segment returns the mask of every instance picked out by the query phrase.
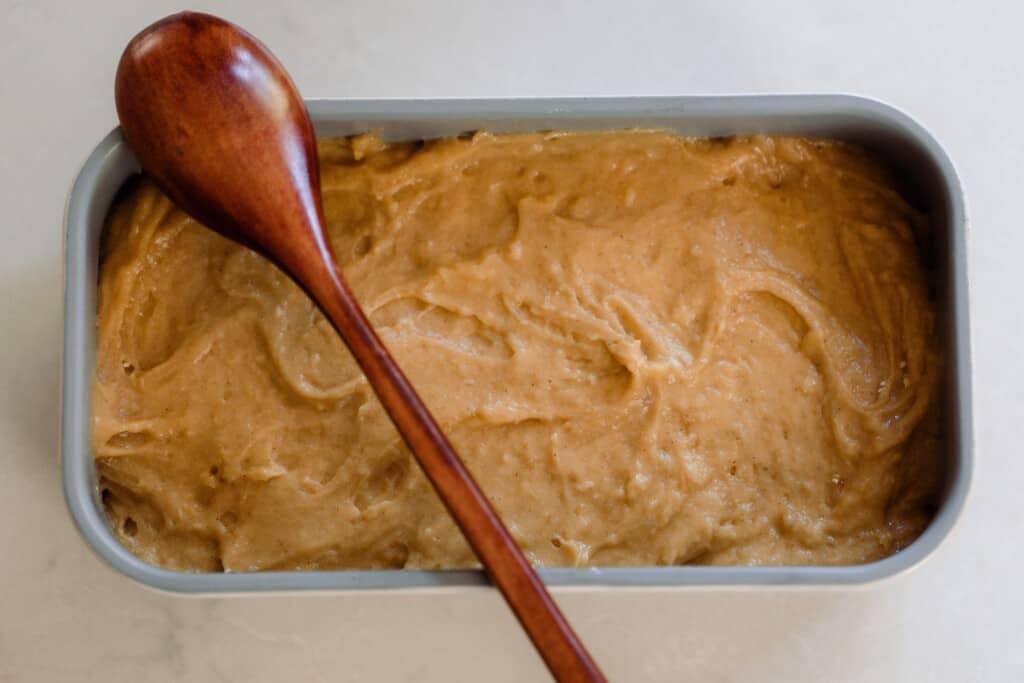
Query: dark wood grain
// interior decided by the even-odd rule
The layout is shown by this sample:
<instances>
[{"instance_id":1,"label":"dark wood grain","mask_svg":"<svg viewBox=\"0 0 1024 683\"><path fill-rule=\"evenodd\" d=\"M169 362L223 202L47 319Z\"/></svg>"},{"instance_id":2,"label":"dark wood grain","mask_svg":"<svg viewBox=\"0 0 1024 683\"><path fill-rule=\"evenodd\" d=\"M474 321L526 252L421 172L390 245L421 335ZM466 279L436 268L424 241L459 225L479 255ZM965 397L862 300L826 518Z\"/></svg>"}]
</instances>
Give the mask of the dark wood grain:
<instances>
[{"instance_id":1,"label":"dark wood grain","mask_svg":"<svg viewBox=\"0 0 1024 683\"><path fill-rule=\"evenodd\" d=\"M116 104L124 136L144 168L174 202L202 223L265 254L292 276L322 308L354 355L388 413L470 544L558 681L604 681L604 677L429 412L373 330L345 282L325 236L314 131L303 102L285 70L261 43L239 28L214 16L182 12L151 25L132 40L121 58L116 77Z\"/></svg>"}]
</instances>

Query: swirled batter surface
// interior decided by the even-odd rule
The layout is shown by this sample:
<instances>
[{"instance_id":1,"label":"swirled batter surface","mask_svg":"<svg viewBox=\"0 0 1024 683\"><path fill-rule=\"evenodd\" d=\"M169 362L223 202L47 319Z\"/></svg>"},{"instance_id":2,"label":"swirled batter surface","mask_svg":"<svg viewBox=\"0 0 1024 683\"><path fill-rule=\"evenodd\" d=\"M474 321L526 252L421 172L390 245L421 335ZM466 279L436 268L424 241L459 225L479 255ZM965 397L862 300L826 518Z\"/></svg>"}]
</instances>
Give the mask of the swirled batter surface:
<instances>
[{"instance_id":1,"label":"swirled batter surface","mask_svg":"<svg viewBox=\"0 0 1024 683\"><path fill-rule=\"evenodd\" d=\"M474 136L415 144L385 144L372 135L320 143L329 234L344 271L372 320L529 556L541 565L857 564L893 553L916 537L927 523L939 476L933 401L938 370L933 311L914 238L927 224L899 195L884 169L860 149L835 142L776 137L693 139L649 131ZM191 221L143 178L125 191L109 218L100 271L94 445L106 507L120 539L138 556L163 566L191 570L364 567L461 567L476 561L335 333L298 287L262 258Z\"/></svg>"}]
</instances>

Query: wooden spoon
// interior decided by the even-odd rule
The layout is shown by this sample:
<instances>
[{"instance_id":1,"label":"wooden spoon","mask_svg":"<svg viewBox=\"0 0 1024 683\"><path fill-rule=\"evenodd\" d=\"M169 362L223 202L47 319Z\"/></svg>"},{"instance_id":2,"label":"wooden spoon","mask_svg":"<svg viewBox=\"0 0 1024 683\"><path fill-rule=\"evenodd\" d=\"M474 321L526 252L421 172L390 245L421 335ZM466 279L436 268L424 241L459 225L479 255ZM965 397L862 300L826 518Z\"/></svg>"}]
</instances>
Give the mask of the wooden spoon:
<instances>
[{"instance_id":1,"label":"wooden spoon","mask_svg":"<svg viewBox=\"0 0 1024 683\"><path fill-rule=\"evenodd\" d=\"M210 15L186 12L167 17L142 31L127 45L116 74L116 106L125 138L146 171L176 204L202 223L253 248L277 263L311 296L339 332L408 445L557 681L605 681L599 670L429 412L373 330L345 282L325 234L314 130L303 102L286 71L262 44L237 26Z\"/></svg>"}]
</instances>

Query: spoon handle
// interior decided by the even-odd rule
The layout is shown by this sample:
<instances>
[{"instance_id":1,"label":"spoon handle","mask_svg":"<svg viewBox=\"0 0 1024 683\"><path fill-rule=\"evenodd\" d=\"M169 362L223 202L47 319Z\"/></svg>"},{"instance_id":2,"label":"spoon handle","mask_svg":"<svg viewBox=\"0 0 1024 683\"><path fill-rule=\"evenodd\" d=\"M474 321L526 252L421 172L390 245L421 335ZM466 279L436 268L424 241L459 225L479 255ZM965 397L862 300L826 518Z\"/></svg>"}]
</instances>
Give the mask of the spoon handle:
<instances>
[{"instance_id":1,"label":"spoon handle","mask_svg":"<svg viewBox=\"0 0 1024 683\"><path fill-rule=\"evenodd\" d=\"M453 517L558 682L604 682L605 678L518 546L418 395L375 333L338 270L329 246L321 242L319 263L325 264L318 276L304 278L303 282L347 344L394 423Z\"/></svg>"}]
</instances>

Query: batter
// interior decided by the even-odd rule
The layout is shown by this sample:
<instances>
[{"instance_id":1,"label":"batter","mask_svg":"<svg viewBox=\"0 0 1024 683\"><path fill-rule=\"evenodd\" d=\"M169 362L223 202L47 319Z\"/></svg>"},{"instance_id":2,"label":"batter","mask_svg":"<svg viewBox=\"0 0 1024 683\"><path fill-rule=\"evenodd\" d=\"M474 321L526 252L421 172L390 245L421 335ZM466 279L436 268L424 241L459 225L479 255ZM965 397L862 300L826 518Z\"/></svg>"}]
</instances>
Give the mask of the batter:
<instances>
[{"instance_id":1,"label":"batter","mask_svg":"<svg viewBox=\"0 0 1024 683\"><path fill-rule=\"evenodd\" d=\"M531 560L546 566L713 564L850 564L882 558L913 541L929 521L938 481L935 397L939 363L933 310L914 240L928 225L897 193L884 168L862 150L836 142L777 137L693 139L655 130L470 136L412 144L386 144L373 135L320 142L325 208L331 241L343 270L374 324ZM94 403L94 450L106 509L121 541L139 557L167 568L202 571L328 568L466 567L477 562L333 330L300 289L267 261L193 222L143 178L125 189L110 216L102 251Z\"/></svg>"}]
</instances>

